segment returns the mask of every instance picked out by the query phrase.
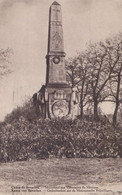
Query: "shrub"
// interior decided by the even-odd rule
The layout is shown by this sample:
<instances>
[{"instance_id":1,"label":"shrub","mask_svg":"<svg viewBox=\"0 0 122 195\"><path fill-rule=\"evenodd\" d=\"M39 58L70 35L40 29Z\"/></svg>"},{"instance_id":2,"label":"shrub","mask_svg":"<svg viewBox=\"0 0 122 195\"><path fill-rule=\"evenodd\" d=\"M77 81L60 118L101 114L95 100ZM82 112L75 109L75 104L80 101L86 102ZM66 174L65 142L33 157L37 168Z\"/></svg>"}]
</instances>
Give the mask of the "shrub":
<instances>
[{"instance_id":1,"label":"shrub","mask_svg":"<svg viewBox=\"0 0 122 195\"><path fill-rule=\"evenodd\" d=\"M5 122L10 123L14 121L15 120L19 120L19 119L22 115L27 121L31 121L37 118L38 118L36 114L35 109L33 105L31 98L30 100L29 100L22 105L24 106L20 106L16 108L9 114L5 117Z\"/></svg>"},{"instance_id":2,"label":"shrub","mask_svg":"<svg viewBox=\"0 0 122 195\"><path fill-rule=\"evenodd\" d=\"M38 159L54 157L60 158L63 157L71 158L76 157L80 158L85 157L97 157L101 158L110 157L117 157L120 153L120 147L119 149L120 144L117 138L116 134L116 130L108 123L104 123L101 121L97 122L90 120L92 121L86 119L82 120L76 119L77 120L66 119L44 120L34 117L30 119L30 115L26 115L24 109L22 116L18 114L16 119L14 115L9 118L8 122L3 123L1 126L0 139L1 153L0 157L0 161L9 161L26 160L36 158Z\"/></svg>"},{"instance_id":3,"label":"shrub","mask_svg":"<svg viewBox=\"0 0 122 195\"><path fill-rule=\"evenodd\" d=\"M16 108L11 114L7 115L4 122L0 123L0 162L14 161L25 160L36 158L38 159L54 157L60 158L64 157L71 158L75 157L79 158L88 157L96 157L101 158L122 156L121 133L121 128L119 125L115 130L109 122L105 117L101 117L99 121L93 121L93 117L86 116L83 121L78 118L74 120L70 119L59 119L47 120L39 119L32 104L31 99L21 107Z\"/></svg>"}]
</instances>

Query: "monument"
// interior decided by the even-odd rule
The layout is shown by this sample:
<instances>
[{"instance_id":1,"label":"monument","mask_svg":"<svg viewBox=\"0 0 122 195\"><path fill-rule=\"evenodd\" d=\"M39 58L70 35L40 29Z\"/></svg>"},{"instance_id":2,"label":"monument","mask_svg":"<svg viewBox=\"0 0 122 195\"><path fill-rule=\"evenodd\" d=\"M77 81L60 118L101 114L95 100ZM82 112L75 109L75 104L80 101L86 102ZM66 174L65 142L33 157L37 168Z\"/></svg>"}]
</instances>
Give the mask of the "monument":
<instances>
[{"instance_id":1,"label":"monument","mask_svg":"<svg viewBox=\"0 0 122 195\"><path fill-rule=\"evenodd\" d=\"M46 65L47 63L46 72L46 84L42 86L38 93L34 94L33 98L36 109L42 118L59 118L69 116L73 117L73 99L76 99L76 92L73 92L70 86L67 84L66 79L65 58L64 46L63 37L62 16L61 9L61 5L55 1L50 7L49 12L49 21L48 42L48 46L46 58Z\"/></svg>"}]
</instances>

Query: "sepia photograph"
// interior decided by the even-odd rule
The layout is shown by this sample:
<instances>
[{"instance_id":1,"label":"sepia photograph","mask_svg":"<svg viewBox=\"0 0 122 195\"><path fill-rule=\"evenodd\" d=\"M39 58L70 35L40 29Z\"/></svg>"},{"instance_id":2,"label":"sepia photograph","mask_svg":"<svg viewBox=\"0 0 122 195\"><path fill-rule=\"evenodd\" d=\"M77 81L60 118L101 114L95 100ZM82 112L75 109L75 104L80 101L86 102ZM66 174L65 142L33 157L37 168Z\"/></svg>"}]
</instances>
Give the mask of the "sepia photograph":
<instances>
[{"instance_id":1,"label":"sepia photograph","mask_svg":"<svg viewBox=\"0 0 122 195\"><path fill-rule=\"evenodd\" d=\"M0 195L110 195L122 195L122 88L122 0L12 0L0 0Z\"/></svg>"}]
</instances>

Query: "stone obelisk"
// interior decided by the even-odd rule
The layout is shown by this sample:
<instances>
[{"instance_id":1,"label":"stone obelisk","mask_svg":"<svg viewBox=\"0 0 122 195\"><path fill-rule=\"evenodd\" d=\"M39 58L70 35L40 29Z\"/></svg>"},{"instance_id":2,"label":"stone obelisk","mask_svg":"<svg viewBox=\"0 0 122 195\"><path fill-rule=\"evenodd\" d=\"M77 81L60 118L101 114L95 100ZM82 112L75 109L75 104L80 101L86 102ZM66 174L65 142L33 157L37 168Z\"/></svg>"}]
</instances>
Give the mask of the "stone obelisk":
<instances>
[{"instance_id":1,"label":"stone obelisk","mask_svg":"<svg viewBox=\"0 0 122 195\"><path fill-rule=\"evenodd\" d=\"M65 58L64 46L63 37L62 16L61 9L61 5L55 1L50 7L49 12L49 21L48 42L48 47L46 59L47 65L46 79L45 96L45 100L47 100L46 111L46 115L50 118L60 117L67 116L70 112L70 110L71 88L67 85L66 79Z\"/></svg>"},{"instance_id":2,"label":"stone obelisk","mask_svg":"<svg viewBox=\"0 0 122 195\"><path fill-rule=\"evenodd\" d=\"M48 43L48 49L46 59L47 57L47 70L46 81L46 85L62 84L66 84L66 75L64 58L65 56L64 50L63 35L62 20L61 5L59 4L55 1L51 6L49 10L49 24Z\"/></svg>"},{"instance_id":3,"label":"stone obelisk","mask_svg":"<svg viewBox=\"0 0 122 195\"><path fill-rule=\"evenodd\" d=\"M47 66L46 71L46 84L42 86L41 90L34 96L35 100L35 106L40 109L38 109L40 112L40 116L43 118L59 118L69 116L71 115L71 110L72 110L71 106L72 92L71 87L67 84L66 79L65 58L64 46L63 37L62 16L61 9L61 5L55 1L50 7L49 12L49 21L48 42L48 46L46 58L46 62Z\"/></svg>"}]
</instances>

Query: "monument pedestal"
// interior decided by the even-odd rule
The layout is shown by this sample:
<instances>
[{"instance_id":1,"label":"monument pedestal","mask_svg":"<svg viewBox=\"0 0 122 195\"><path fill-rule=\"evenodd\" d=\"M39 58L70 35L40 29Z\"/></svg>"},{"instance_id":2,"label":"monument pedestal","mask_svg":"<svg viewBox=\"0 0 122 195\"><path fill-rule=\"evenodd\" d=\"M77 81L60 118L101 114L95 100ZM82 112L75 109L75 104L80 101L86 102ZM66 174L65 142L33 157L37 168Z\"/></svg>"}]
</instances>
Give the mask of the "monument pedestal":
<instances>
[{"instance_id":1,"label":"monument pedestal","mask_svg":"<svg viewBox=\"0 0 122 195\"><path fill-rule=\"evenodd\" d=\"M59 84L55 85L51 84L53 85L47 85L45 89L48 94L48 107L49 113L48 113L50 118L54 118L57 117L59 118L64 117L70 114L71 110L71 88L67 85L60 85L59 87Z\"/></svg>"},{"instance_id":2,"label":"monument pedestal","mask_svg":"<svg viewBox=\"0 0 122 195\"><path fill-rule=\"evenodd\" d=\"M69 115L70 113L71 115L71 96L72 92L71 88L67 85L63 85L65 84L59 86L59 84L52 84L45 86L43 86L43 91L41 87L41 89L39 93L40 98L41 96L40 100L43 99L41 100L45 99L44 104L40 101L40 114L42 111L42 103L44 106L44 110L43 108L44 113L42 114L42 118L61 118Z\"/></svg>"}]
</instances>

